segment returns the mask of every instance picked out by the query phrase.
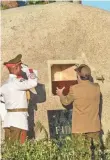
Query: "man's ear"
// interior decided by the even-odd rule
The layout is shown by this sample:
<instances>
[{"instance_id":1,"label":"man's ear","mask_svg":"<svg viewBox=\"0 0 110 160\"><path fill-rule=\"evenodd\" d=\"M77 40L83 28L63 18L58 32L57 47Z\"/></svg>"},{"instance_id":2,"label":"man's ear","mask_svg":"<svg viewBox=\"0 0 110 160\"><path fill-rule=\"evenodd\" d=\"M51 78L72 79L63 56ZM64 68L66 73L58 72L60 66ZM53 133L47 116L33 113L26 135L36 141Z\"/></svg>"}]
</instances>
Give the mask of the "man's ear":
<instances>
[{"instance_id":1,"label":"man's ear","mask_svg":"<svg viewBox=\"0 0 110 160\"><path fill-rule=\"evenodd\" d=\"M12 68L8 68L9 72L9 73L13 73L13 66Z\"/></svg>"},{"instance_id":2,"label":"man's ear","mask_svg":"<svg viewBox=\"0 0 110 160\"><path fill-rule=\"evenodd\" d=\"M78 81L79 80L81 80L81 78L79 74L77 76Z\"/></svg>"},{"instance_id":3,"label":"man's ear","mask_svg":"<svg viewBox=\"0 0 110 160\"><path fill-rule=\"evenodd\" d=\"M18 66L15 66L13 69L17 70L18 68Z\"/></svg>"},{"instance_id":4,"label":"man's ear","mask_svg":"<svg viewBox=\"0 0 110 160\"><path fill-rule=\"evenodd\" d=\"M80 77L77 73L77 79L81 78Z\"/></svg>"}]
</instances>

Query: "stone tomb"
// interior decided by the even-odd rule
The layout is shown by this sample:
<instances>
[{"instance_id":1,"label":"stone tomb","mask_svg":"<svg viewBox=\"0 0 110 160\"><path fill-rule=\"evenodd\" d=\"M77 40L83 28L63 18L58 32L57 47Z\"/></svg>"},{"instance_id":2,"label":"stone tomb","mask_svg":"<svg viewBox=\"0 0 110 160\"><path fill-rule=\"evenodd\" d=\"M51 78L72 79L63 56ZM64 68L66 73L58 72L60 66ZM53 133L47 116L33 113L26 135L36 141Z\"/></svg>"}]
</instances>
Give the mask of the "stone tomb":
<instances>
[{"instance_id":1,"label":"stone tomb","mask_svg":"<svg viewBox=\"0 0 110 160\"><path fill-rule=\"evenodd\" d=\"M2 50L1 62L1 66L2 84L8 77L8 73L6 69L2 64L3 62L8 60L14 57L18 54L24 55L22 61L30 67L38 71L39 84L36 88L37 96L31 92L31 98L29 110L31 117L29 120L31 125L30 129L30 133L33 133L34 126L36 130L34 135L34 132L30 137L36 136L36 138L40 138L44 137L43 130L41 133L35 126L35 125L38 120L44 126L50 135L49 129L48 114L49 111L61 110L65 109L61 104L58 96L55 95L55 90L56 86L66 85L67 87L76 80L74 74L74 67L79 64L84 63L90 66L94 82L99 83L102 95L100 107L101 119L102 123L102 127L105 137L110 127L110 13L106 11L99 9L91 7L84 6L80 4L69 3L65 3L53 3L45 5L20 7L6 10L2 10L2 25L1 30L2 34L1 38ZM64 91L67 93L68 89ZM104 80L101 80L103 76Z\"/></svg>"}]
</instances>

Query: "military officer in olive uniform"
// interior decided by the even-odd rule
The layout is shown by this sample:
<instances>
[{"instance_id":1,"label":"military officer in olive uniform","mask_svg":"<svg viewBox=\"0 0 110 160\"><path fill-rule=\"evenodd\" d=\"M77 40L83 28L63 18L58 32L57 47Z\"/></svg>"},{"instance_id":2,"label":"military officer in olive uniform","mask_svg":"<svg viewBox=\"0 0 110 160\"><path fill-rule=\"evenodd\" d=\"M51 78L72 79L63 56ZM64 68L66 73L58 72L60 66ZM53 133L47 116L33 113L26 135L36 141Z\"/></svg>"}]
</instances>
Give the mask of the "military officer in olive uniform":
<instances>
[{"instance_id":1,"label":"military officer in olive uniform","mask_svg":"<svg viewBox=\"0 0 110 160\"><path fill-rule=\"evenodd\" d=\"M101 127L99 115L99 111L100 95L100 88L98 84L90 81L91 73L91 72L90 68L86 65L81 65L77 68L76 68L78 84L71 86L69 92L67 96L64 96L63 93L64 88L60 89L58 87L56 92L57 94L60 98L61 103L64 105L68 105L71 103L75 104L73 105L72 122L72 131L73 135L84 134L89 137L94 138L99 138Z\"/></svg>"},{"instance_id":2,"label":"military officer in olive uniform","mask_svg":"<svg viewBox=\"0 0 110 160\"><path fill-rule=\"evenodd\" d=\"M4 63L4 64L7 68L9 71L9 79L1 86L0 91L2 93L0 93L4 98L5 102L5 106L7 110L7 113L4 120L5 138L6 141L10 141L13 142L16 140L20 140L21 133L26 133L28 129L28 119L27 121L28 113L28 107L26 94L26 90L30 89L36 86L37 86L37 78L35 74L34 73L30 73L28 68L26 69L25 69L28 79L26 80L21 77L22 62L21 61L22 55L18 55L13 59L9 61Z\"/></svg>"}]
</instances>

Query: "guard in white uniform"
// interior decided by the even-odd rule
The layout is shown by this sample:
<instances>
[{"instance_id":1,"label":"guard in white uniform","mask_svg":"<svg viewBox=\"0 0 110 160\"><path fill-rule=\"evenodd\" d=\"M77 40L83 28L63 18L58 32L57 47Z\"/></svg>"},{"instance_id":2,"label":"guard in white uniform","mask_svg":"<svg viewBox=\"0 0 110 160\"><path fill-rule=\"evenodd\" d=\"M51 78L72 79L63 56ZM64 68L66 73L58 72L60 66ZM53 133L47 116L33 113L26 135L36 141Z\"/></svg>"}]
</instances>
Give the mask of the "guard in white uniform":
<instances>
[{"instance_id":1,"label":"guard in white uniform","mask_svg":"<svg viewBox=\"0 0 110 160\"><path fill-rule=\"evenodd\" d=\"M10 73L9 75L9 79L2 85L0 93L4 98L5 104L6 110L7 108L7 113L4 120L5 138L7 140L15 141L16 140L21 140L20 137L21 137L21 133L25 133L26 136L26 132L28 129L28 122L27 118L28 114L28 106L26 94L26 90L30 89L37 86L37 78L35 74L34 73L30 73L28 67L27 69L25 68L26 73L28 78L28 80L23 79L22 77L20 78L22 66L22 62L21 61L22 55L19 55L13 59L9 61L4 63L4 64L8 69ZM25 132L22 132L23 131Z\"/></svg>"}]
</instances>

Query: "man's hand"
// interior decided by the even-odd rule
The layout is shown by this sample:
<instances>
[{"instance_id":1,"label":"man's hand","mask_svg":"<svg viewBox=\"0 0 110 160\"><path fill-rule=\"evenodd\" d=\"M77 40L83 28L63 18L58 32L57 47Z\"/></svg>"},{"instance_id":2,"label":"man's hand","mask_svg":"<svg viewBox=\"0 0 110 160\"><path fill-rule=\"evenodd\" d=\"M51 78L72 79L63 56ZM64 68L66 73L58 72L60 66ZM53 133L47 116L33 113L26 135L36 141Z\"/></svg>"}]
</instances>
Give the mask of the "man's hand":
<instances>
[{"instance_id":1,"label":"man's hand","mask_svg":"<svg viewBox=\"0 0 110 160\"><path fill-rule=\"evenodd\" d=\"M64 87L61 89L60 89L57 87L56 93L58 96L62 96L63 94L63 90L66 88Z\"/></svg>"}]
</instances>

